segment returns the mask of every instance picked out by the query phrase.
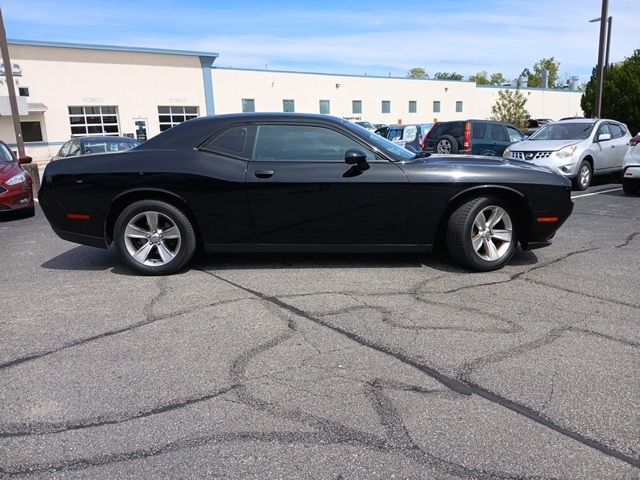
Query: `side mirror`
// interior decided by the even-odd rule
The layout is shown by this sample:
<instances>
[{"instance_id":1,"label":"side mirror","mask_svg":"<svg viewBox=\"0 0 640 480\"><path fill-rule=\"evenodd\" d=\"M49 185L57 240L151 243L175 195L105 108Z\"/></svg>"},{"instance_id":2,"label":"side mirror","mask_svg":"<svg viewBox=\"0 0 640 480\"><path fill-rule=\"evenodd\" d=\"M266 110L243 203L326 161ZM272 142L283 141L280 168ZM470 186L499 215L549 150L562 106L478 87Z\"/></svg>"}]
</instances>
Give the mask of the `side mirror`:
<instances>
[{"instance_id":1,"label":"side mirror","mask_svg":"<svg viewBox=\"0 0 640 480\"><path fill-rule=\"evenodd\" d=\"M607 133L601 133L603 134L599 134L597 141L599 142L611 140L611 134Z\"/></svg>"},{"instance_id":2,"label":"side mirror","mask_svg":"<svg viewBox=\"0 0 640 480\"><path fill-rule=\"evenodd\" d=\"M32 162L32 157L24 155L26 156L23 156L19 157L19 164L28 164Z\"/></svg>"},{"instance_id":3,"label":"side mirror","mask_svg":"<svg viewBox=\"0 0 640 480\"><path fill-rule=\"evenodd\" d=\"M345 154L345 163L351 165L356 165L361 170L366 170L370 168L367 160L366 155L363 151L356 149L348 149Z\"/></svg>"}]
</instances>

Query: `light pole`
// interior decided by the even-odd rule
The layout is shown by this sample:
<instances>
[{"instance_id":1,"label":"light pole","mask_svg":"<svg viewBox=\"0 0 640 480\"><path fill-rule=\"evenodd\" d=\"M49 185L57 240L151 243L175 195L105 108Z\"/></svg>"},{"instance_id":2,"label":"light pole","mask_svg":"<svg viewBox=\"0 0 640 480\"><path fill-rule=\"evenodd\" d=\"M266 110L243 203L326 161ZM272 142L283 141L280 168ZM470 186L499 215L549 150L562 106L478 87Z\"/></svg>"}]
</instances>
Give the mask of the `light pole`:
<instances>
[{"instance_id":1,"label":"light pole","mask_svg":"<svg viewBox=\"0 0 640 480\"><path fill-rule=\"evenodd\" d=\"M12 66L10 60L8 47L1 9L0 10L0 52L2 54L8 93L17 146L18 153L18 157L21 157L25 156L24 144L22 134L14 83L12 71Z\"/></svg>"},{"instance_id":2,"label":"light pole","mask_svg":"<svg viewBox=\"0 0 640 480\"><path fill-rule=\"evenodd\" d=\"M598 58L597 75L596 77L597 83L595 95L595 117L600 118L601 114L604 73L605 68L604 64L605 60L605 48L607 24L608 23L603 20L608 18L608 0L602 0L602 9L600 17L590 20L590 22L595 22L600 21L600 28L599 45Z\"/></svg>"}]
</instances>

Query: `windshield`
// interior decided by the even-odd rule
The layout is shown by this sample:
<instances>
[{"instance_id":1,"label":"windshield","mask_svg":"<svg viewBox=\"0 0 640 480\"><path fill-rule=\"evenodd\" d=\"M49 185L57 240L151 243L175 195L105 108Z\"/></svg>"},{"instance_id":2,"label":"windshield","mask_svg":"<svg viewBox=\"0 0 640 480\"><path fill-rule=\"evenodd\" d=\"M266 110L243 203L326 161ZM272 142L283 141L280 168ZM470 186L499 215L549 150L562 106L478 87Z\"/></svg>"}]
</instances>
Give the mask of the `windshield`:
<instances>
[{"instance_id":1,"label":"windshield","mask_svg":"<svg viewBox=\"0 0 640 480\"><path fill-rule=\"evenodd\" d=\"M589 137L595 124L596 123L554 123L546 125L528 139L534 141L539 140L583 140Z\"/></svg>"}]
</instances>

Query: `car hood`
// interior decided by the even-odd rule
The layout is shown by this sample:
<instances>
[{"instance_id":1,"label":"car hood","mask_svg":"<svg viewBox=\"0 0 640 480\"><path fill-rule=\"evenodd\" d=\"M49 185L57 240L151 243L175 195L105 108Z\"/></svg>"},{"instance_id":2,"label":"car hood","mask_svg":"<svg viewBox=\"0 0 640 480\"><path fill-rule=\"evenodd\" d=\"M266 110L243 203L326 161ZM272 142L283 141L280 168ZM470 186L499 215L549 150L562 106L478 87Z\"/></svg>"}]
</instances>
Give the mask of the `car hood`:
<instances>
[{"instance_id":1,"label":"car hood","mask_svg":"<svg viewBox=\"0 0 640 480\"><path fill-rule=\"evenodd\" d=\"M569 146L582 142L583 140L571 139L573 140L528 140L514 144L513 144L508 148L512 151L556 151Z\"/></svg>"},{"instance_id":2,"label":"car hood","mask_svg":"<svg viewBox=\"0 0 640 480\"><path fill-rule=\"evenodd\" d=\"M516 167L531 170L550 172L546 166L539 166L528 162L493 156L470 155L448 154L434 154L428 157L419 158L406 163L416 163L432 165L437 164L442 164L453 165L462 167L469 166L489 166L497 168L511 168Z\"/></svg>"},{"instance_id":3,"label":"car hood","mask_svg":"<svg viewBox=\"0 0 640 480\"><path fill-rule=\"evenodd\" d=\"M13 176L18 174L22 170L17 163L13 162L12 163L4 162L0 162L0 183L4 182Z\"/></svg>"}]
</instances>

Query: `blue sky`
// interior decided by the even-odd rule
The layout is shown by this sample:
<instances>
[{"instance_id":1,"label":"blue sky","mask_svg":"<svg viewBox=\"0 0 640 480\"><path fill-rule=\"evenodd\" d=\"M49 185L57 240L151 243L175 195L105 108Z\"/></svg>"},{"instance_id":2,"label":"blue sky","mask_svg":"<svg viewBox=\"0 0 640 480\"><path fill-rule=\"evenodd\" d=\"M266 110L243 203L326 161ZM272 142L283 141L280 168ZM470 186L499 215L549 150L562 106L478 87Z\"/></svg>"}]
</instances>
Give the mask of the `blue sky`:
<instances>
[{"instance_id":1,"label":"blue sky","mask_svg":"<svg viewBox=\"0 0 640 480\"><path fill-rule=\"evenodd\" d=\"M511 80L541 57L553 56L561 62L560 73L577 75L586 82L597 59L599 26L587 20L600 16L601 0L458 0L336 1L244 0L240 1L194 0L2 0L2 6L8 38L200 50L220 53L217 66L278 69L357 74L404 76L411 67L423 67L431 74L440 71L455 71L468 76L482 70L502 73ZM640 11L637 0L610 0L609 13L615 18L612 33L611 60L619 61L640 47Z\"/></svg>"}]
</instances>

